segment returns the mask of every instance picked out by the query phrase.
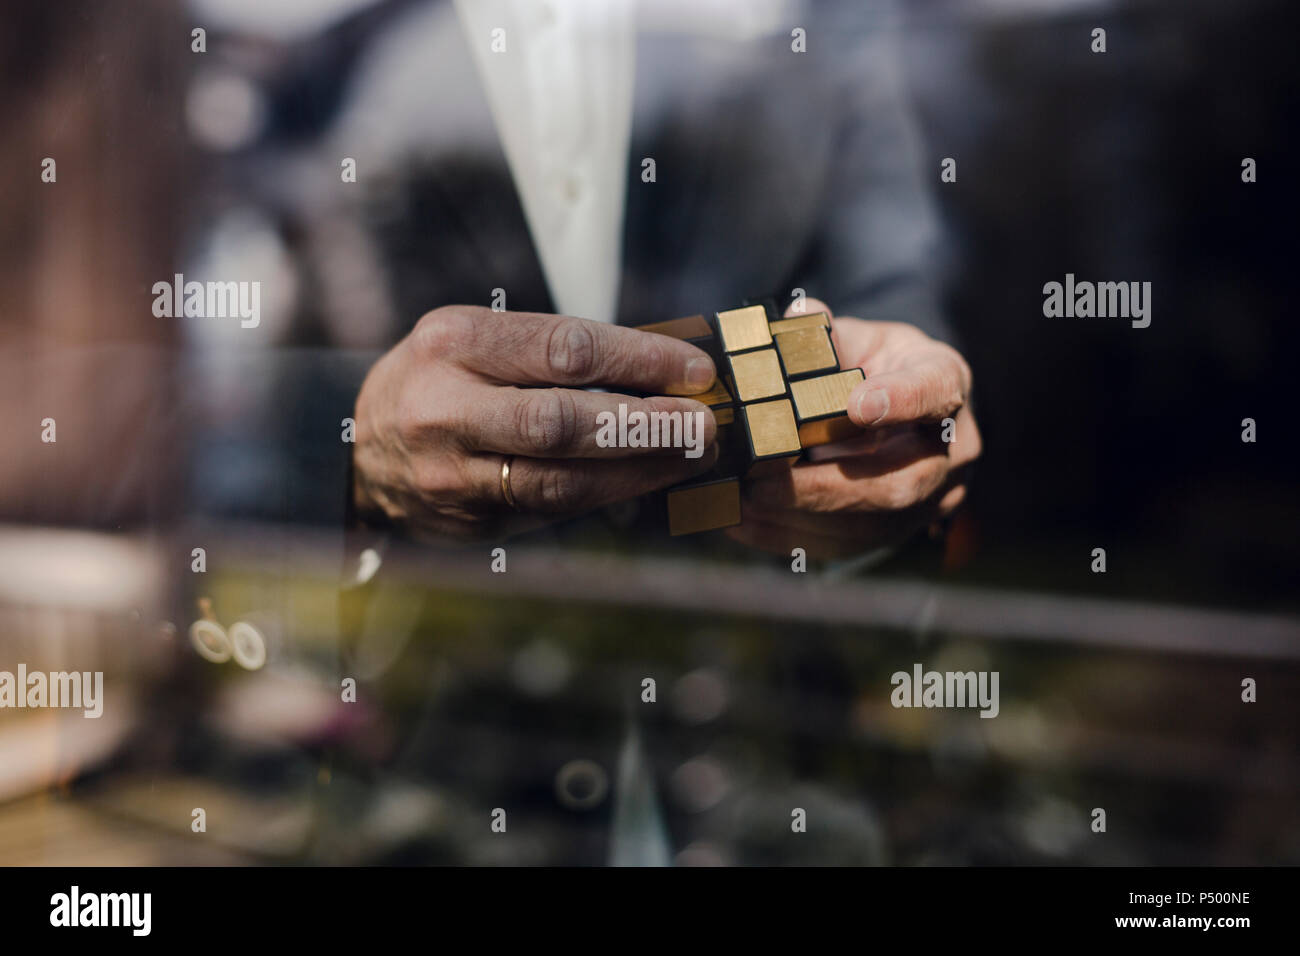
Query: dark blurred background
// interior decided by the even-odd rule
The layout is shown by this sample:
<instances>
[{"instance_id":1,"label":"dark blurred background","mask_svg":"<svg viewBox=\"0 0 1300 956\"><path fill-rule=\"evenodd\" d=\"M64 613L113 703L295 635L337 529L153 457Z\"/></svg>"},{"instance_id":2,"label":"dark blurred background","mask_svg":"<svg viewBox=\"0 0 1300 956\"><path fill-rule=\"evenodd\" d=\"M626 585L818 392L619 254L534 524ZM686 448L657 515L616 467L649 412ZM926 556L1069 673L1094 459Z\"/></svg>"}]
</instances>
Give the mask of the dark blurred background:
<instances>
[{"instance_id":1,"label":"dark blurred background","mask_svg":"<svg viewBox=\"0 0 1300 956\"><path fill-rule=\"evenodd\" d=\"M974 575L1043 586L1257 608L1295 606L1297 457L1285 436L1286 357L1297 352L1297 331L1284 317L1290 292L1290 214L1296 207L1296 184L1280 169L1250 185L1241 181L1242 158L1285 157L1293 147L1296 87L1286 46L1296 24L1291 4L1137 3L1092 5L1009 4L921 3L911 6L907 69L933 161L959 156L959 181L936 190L954 248L947 298L951 316L978 377L977 408L989 444L974 510L983 533ZM1153 283L1154 319L1147 329L1127 329L1121 321L1043 318L1042 285L1069 272L1078 277L1145 279ZM1107 576L1096 581L1075 558L1111 541ZM1076 39L1100 24L1108 30L1108 52L1098 56ZM1278 438L1243 444L1241 419L1250 417ZM985 16L1001 6L1009 16Z\"/></svg>"}]
</instances>

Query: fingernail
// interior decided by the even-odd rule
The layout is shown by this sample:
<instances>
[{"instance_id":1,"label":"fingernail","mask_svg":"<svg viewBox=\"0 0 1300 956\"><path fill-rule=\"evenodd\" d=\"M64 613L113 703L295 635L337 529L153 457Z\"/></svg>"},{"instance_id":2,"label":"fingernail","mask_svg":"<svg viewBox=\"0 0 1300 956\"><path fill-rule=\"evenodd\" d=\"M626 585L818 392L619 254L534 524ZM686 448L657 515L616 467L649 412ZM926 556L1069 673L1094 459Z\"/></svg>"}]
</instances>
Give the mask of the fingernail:
<instances>
[{"instance_id":1,"label":"fingernail","mask_svg":"<svg viewBox=\"0 0 1300 956\"><path fill-rule=\"evenodd\" d=\"M690 359L686 367L686 385L697 391L704 391L712 384L715 378L715 371L712 361L706 357Z\"/></svg>"},{"instance_id":2,"label":"fingernail","mask_svg":"<svg viewBox=\"0 0 1300 956\"><path fill-rule=\"evenodd\" d=\"M885 389L873 389L865 392L858 398L857 409L859 419L867 425L874 425L888 414L890 407L890 401L888 393Z\"/></svg>"}]
</instances>

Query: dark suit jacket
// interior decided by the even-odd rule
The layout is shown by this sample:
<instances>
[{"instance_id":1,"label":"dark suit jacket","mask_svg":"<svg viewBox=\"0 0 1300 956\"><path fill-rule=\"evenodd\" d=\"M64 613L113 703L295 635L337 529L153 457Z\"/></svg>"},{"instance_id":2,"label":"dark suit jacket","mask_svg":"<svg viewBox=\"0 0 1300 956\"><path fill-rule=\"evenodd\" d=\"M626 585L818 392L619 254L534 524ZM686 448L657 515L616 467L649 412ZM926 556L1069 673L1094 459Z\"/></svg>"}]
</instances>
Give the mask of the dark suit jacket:
<instances>
[{"instance_id":1,"label":"dark suit jacket","mask_svg":"<svg viewBox=\"0 0 1300 956\"><path fill-rule=\"evenodd\" d=\"M802 706L780 677L785 666L810 669L822 703L845 721L852 690L812 635L794 636L758 623L680 621L648 611L602 618L582 606L521 604L513 611L438 592L436 580L417 619L385 611L410 597L383 569L370 585L345 592L338 674L362 673L360 693L378 709L382 746L356 740L338 749L336 772L360 785L359 801L379 801L393 781L430 787L444 803L444 829L373 849L368 858L457 862L606 862L619 779L636 780L627 749L628 713L635 713L661 816L649 811L634 825L666 833L669 847L738 862L881 858L862 794L844 794L783 752L798 731L769 717ZM938 227L923 183L938 181L939 159L922 155L904 100L892 4L854 1L808 4L799 20L755 39L654 34L639 38L636 107L630 148L619 321L633 324L732 307L743 298L804 290L843 314L911 322L944 337L930 281ZM445 303L487 303L494 288L506 288L511 310L550 311L553 306L469 56L450 4L399 4L396 19L372 22L369 43L348 55L338 112L315 135L272 136L243 162L270 179L245 178L294 238L304 276L326 279L316 243L346 233L363 255L350 263L386 291L388 316L352 316L375 346L391 345L424 311ZM273 463L245 486L210 468L196 485L200 503L208 512L343 527L348 447L337 438L371 354L325 346L256 373L274 378L273 401L229 438L243 461ZM308 202L275 180L306 154L336 165L340 149L360 162L360 187ZM721 680L730 704L711 722L676 719L670 701L640 711L641 679L657 673L661 694ZM348 313L328 298L339 283L321 280L296 320L299 342L328 342ZM552 531L522 545L563 542L627 548L631 533L625 516ZM816 805L839 823L803 844L786 841L792 805ZM377 671L362 664L375 642L404 650ZM488 818L495 807L508 810L510 835L493 842ZM751 777L739 773L736 752L765 751ZM333 824L346 829L353 812L323 797ZM657 182L640 181L641 157L656 158ZM806 29L807 53L791 52L791 27ZM487 563L490 544L464 550L464 561ZM764 641L800 640L801 653ZM501 575L502 599L510 600L509 574ZM720 547L690 542L678 550Z\"/></svg>"}]
</instances>

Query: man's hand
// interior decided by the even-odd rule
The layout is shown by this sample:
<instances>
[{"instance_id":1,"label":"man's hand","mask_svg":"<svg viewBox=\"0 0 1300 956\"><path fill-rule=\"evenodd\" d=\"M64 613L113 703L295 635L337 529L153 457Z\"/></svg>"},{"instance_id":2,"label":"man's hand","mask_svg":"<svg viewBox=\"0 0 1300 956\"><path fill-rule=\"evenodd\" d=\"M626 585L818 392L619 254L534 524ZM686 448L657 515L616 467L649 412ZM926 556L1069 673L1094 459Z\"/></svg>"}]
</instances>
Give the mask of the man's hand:
<instances>
[{"instance_id":1,"label":"man's hand","mask_svg":"<svg viewBox=\"0 0 1300 956\"><path fill-rule=\"evenodd\" d=\"M480 307L448 306L426 314L411 333L371 369L357 398L353 495L359 512L396 522L423 537L470 539L525 529L644 494L704 472L716 461L715 420L704 404L685 398L661 397L644 399L582 390L580 386L596 385L669 395L697 394L712 385L716 371L705 352L666 336L556 315L491 311ZM600 448L595 441L598 414L617 411L621 402L631 411L704 413L704 456L688 460L681 449ZM514 455L509 480L519 515L506 504L501 487L502 462Z\"/></svg>"},{"instance_id":2,"label":"man's hand","mask_svg":"<svg viewBox=\"0 0 1300 956\"><path fill-rule=\"evenodd\" d=\"M953 512L965 497L965 473L981 451L980 435L968 402L972 382L970 369L959 353L910 325L842 317L833 319L833 333L842 368L862 367L867 378L849 395L849 418L866 429L862 437L812 450L811 461L749 484L743 503L744 524L727 532L735 539L768 552L786 554L798 546L814 557L841 558L900 543L919 528ZM806 300L806 312L830 311L817 300ZM942 441L944 419L953 419L950 442Z\"/></svg>"}]
</instances>

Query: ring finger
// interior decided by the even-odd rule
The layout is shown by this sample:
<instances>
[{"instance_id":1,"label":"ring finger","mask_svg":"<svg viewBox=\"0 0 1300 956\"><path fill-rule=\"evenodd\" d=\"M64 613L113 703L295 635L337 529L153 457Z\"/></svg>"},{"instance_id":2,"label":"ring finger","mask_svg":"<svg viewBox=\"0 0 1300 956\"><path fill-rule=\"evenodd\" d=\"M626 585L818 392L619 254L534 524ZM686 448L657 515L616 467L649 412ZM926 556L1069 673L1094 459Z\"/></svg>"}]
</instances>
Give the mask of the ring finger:
<instances>
[{"instance_id":1,"label":"ring finger","mask_svg":"<svg viewBox=\"0 0 1300 956\"><path fill-rule=\"evenodd\" d=\"M712 467L717 457L717 446L709 445L697 459L681 457L628 458L613 460L574 459L543 459L511 455L508 481L518 512L554 516L573 515L646 494L698 475ZM502 477L504 457L498 455L479 455L468 459L465 467L470 472L469 479L480 501L507 510Z\"/></svg>"}]
</instances>

